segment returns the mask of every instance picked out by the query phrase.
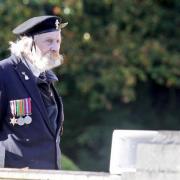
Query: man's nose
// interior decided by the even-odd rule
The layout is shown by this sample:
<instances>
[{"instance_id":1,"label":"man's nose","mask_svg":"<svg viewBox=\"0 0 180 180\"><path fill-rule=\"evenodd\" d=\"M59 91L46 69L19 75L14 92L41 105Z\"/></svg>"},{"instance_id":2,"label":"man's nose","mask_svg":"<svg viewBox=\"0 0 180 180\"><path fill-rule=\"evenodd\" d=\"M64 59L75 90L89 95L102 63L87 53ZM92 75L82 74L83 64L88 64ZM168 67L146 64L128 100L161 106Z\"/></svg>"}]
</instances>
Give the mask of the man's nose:
<instances>
[{"instance_id":1,"label":"man's nose","mask_svg":"<svg viewBox=\"0 0 180 180\"><path fill-rule=\"evenodd\" d=\"M60 44L58 43L53 43L51 46L51 51L59 52L60 46Z\"/></svg>"}]
</instances>

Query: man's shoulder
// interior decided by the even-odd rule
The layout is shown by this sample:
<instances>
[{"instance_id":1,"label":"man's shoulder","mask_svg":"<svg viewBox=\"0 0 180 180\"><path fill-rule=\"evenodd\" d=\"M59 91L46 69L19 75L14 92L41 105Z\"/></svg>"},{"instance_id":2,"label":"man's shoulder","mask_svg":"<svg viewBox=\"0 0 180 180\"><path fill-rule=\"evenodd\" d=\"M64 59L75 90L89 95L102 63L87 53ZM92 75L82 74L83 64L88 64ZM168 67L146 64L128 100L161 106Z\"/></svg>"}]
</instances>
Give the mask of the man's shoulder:
<instances>
[{"instance_id":1,"label":"man's shoulder","mask_svg":"<svg viewBox=\"0 0 180 180\"><path fill-rule=\"evenodd\" d=\"M12 56L10 56L5 59L1 60L0 61L0 81L2 81L2 79L8 79L9 75L13 76L14 72L14 66L16 62L15 63L16 57Z\"/></svg>"},{"instance_id":2,"label":"man's shoulder","mask_svg":"<svg viewBox=\"0 0 180 180\"><path fill-rule=\"evenodd\" d=\"M6 69L10 67L12 67L12 66L14 63L14 57L13 56L9 56L8 58L1 60L0 61L0 69Z\"/></svg>"}]
</instances>

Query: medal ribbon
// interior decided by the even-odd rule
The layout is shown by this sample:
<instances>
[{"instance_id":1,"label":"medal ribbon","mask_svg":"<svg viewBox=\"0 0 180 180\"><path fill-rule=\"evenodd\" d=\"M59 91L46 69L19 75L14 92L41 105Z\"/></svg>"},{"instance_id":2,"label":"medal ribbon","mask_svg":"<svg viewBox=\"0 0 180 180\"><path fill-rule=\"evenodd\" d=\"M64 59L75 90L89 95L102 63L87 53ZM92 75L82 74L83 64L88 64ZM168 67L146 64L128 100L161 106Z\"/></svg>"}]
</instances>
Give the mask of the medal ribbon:
<instances>
[{"instance_id":1,"label":"medal ribbon","mask_svg":"<svg viewBox=\"0 0 180 180\"><path fill-rule=\"evenodd\" d=\"M13 116L14 118L16 114L16 106L14 105L16 105L14 100L10 101L10 104L11 112Z\"/></svg>"},{"instance_id":2,"label":"medal ribbon","mask_svg":"<svg viewBox=\"0 0 180 180\"><path fill-rule=\"evenodd\" d=\"M29 110L29 114L32 114L31 102L31 98L28 98L28 104Z\"/></svg>"},{"instance_id":3,"label":"medal ribbon","mask_svg":"<svg viewBox=\"0 0 180 180\"><path fill-rule=\"evenodd\" d=\"M31 106L31 98L25 98L27 99L18 100L14 100L10 101L10 106L11 112L13 116L17 116L21 117L27 115L31 115L32 111Z\"/></svg>"},{"instance_id":4,"label":"medal ribbon","mask_svg":"<svg viewBox=\"0 0 180 180\"><path fill-rule=\"evenodd\" d=\"M19 110L19 100L16 100L16 111L18 117L20 115Z\"/></svg>"},{"instance_id":5,"label":"medal ribbon","mask_svg":"<svg viewBox=\"0 0 180 180\"><path fill-rule=\"evenodd\" d=\"M19 113L21 117L22 117L24 113L23 110L23 100L19 100Z\"/></svg>"},{"instance_id":6,"label":"medal ribbon","mask_svg":"<svg viewBox=\"0 0 180 180\"><path fill-rule=\"evenodd\" d=\"M31 115L31 98L27 98L24 100L25 106L24 105L25 110L25 115Z\"/></svg>"},{"instance_id":7,"label":"medal ribbon","mask_svg":"<svg viewBox=\"0 0 180 180\"><path fill-rule=\"evenodd\" d=\"M24 100L16 100L15 102L16 106L15 104L16 109L15 107L17 116L20 116L21 117L25 115L25 109L24 111L25 107L24 108L25 104L24 106Z\"/></svg>"}]
</instances>

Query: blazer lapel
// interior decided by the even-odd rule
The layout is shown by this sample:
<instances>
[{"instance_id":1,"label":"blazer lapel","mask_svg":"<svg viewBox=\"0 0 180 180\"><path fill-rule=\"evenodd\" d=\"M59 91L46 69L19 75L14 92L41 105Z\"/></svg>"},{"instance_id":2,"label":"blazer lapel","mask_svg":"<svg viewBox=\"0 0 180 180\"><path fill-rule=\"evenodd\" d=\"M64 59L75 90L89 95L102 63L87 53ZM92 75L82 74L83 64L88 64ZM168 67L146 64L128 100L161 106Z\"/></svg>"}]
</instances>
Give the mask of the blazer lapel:
<instances>
[{"instance_id":1,"label":"blazer lapel","mask_svg":"<svg viewBox=\"0 0 180 180\"><path fill-rule=\"evenodd\" d=\"M54 86L53 85L52 83L51 86L51 87L53 91L56 101L58 107L58 111L57 124L57 136L60 132L62 124L63 126L64 116L63 105L62 101L57 92Z\"/></svg>"},{"instance_id":2,"label":"blazer lapel","mask_svg":"<svg viewBox=\"0 0 180 180\"><path fill-rule=\"evenodd\" d=\"M54 136L54 134L50 127L49 127L47 111L44 104L42 99L40 93L36 84L36 81L34 76L30 70L20 61L21 62L16 63L14 67L17 73L25 88L29 94L32 99L35 103L41 114L43 118L44 119L47 126L52 135Z\"/></svg>"}]
</instances>

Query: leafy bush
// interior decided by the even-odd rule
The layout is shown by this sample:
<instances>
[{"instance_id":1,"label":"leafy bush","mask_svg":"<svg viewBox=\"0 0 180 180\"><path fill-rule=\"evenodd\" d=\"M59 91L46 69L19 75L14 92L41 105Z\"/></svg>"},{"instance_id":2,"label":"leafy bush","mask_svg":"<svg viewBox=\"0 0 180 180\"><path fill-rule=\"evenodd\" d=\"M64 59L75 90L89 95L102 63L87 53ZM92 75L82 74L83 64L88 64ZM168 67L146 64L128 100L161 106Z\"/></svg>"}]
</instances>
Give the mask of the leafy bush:
<instances>
[{"instance_id":1,"label":"leafy bush","mask_svg":"<svg viewBox=\"0 0 180 180\"><path fill-rule=\"evenodd\" d=\"M61 159L62 157L61 162L62 166L61 169L64 170L72 170L79 171L80 170L76 164L75 166L75 163L66 156L62 154L62 155Z\"/></svg>"}]
</instances>

